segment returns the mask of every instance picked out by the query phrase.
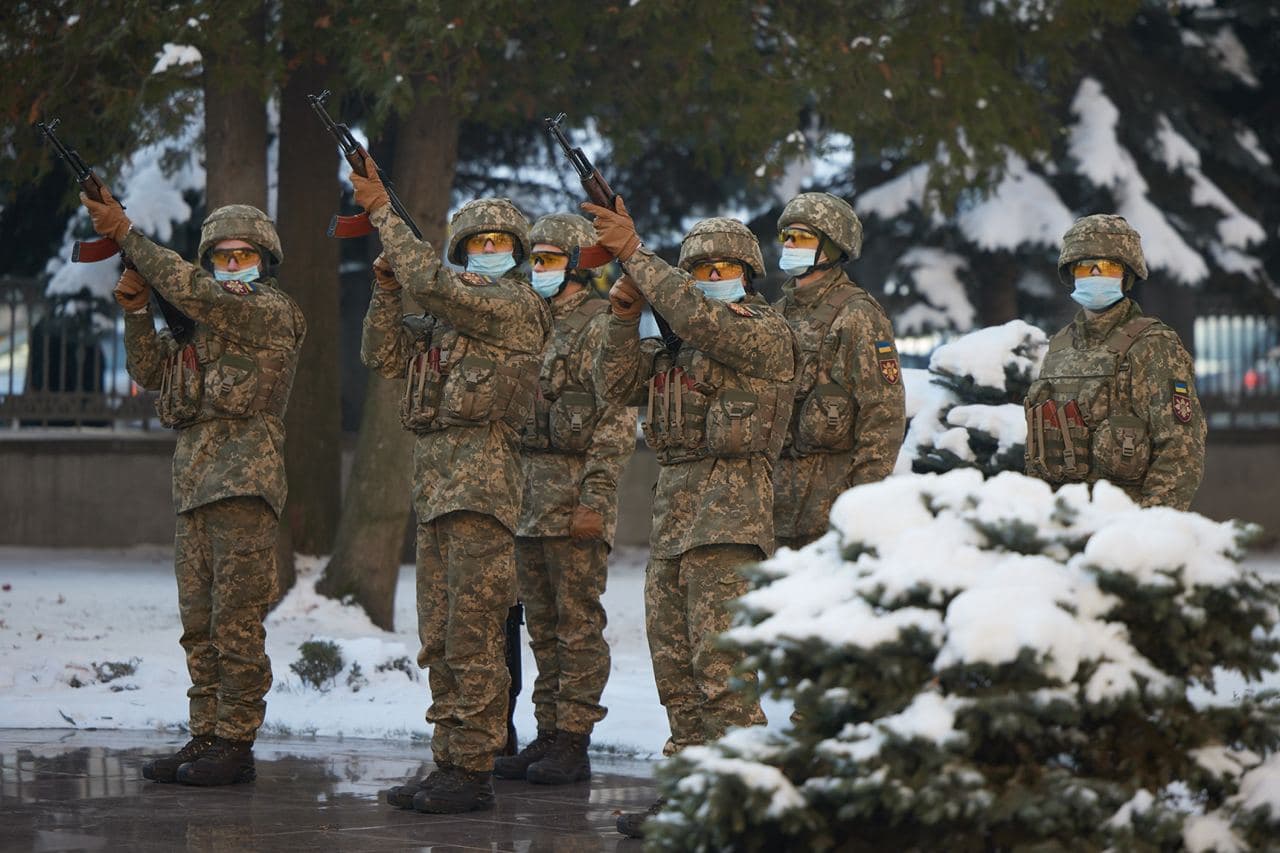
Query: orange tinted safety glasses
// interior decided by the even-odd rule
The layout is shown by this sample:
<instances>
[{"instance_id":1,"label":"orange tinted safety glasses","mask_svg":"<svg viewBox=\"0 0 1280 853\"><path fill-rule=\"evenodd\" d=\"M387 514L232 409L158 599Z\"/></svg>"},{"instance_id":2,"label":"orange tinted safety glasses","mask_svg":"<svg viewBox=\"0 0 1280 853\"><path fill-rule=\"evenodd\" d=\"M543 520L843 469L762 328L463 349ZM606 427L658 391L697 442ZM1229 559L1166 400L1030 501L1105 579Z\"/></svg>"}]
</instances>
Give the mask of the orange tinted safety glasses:
<instances>
[{"instance_id":1,"label":"orange tinted safety glasses","mask_svg":"<svg viewBox=\"0 0 1280 853\"><path fill-rule=\"evenodd\" d=\"M784 228L778 232L778 242L784 244L790 241L795 247L817 249L821 237L810 231L798 228Z\"/></svg>"},{"instance_id":2,"label":"orange tinted safety glasses","mask_svg":"<svg viewBox=\"0 0 1280 853\"><path fill-rule=\"evenodd\" d=\"M1093 276L1101 276L1113 278L1123 278L1126 269L1122 263L1107 259L1087 259L1073 263L1070 268L1073 278L1077 278Z\"/></svg>"},{"instance_id":3,"label":"orange tinted safety glasses","mask_svg":"<svg viewBox=\"0 0 1280 853\"><path fill-rule=\"evenodd\" d=\"M745 267L741 262L734 260L709 260L697 262L691 267L690 272L694 279L705 281L711 281L713 273L717 273L720 279L740 278L745 276Z\"/></svg>"},{"instance_id":4,"label":"orange tinted safety glasses","mask_svg":"<svg viewBox=\"0 0 1280 853\"><path fill-rule=\"evenodd\" d=\"M245 266L258 261L260 257L256 250L246 247L214 249L210 252L210 258L215 267L224 268L234 259L238 265Z\"/></svg>"},{"instance_id":5,"label":"orange tinted safety glasses","mask_svg":"<svg viewBox=\"0 0 1280 853\"><path fill-rule=\"evenodd\" d=\"M496 251L513 251L515 242L513 236L506 232L480 232L467 238L464 245L467 251L473 253L483 252L487 244L491 243Z\"/></svg>"},{"instance_id":6,"label":"orange tinted safety glasses","mask_svg":"<svg viewBox=\"0 0 1280 853\"><path fill-rule=\"evenodd\" d=\"M567 269L570 257L565 253L550 251L536 251L530 254L531 265L536 266L540 265L542 269L552 270Z\"/></svg>"}]
</instances>

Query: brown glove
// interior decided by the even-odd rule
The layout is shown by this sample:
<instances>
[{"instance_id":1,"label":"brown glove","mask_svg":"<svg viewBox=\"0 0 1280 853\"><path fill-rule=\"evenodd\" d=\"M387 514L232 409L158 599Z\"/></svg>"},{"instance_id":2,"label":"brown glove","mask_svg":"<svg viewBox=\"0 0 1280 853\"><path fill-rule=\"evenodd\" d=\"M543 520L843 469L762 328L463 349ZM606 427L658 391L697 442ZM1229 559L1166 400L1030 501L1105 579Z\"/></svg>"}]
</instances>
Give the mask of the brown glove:
<instances>
[{"instance_id":1,"label":"brown glove","mask_svg":"<svg viewBox=\"0 0 1280 853\"><path fill-rule=\"evenodd\" d=\"M365 174L369 177L363 177L353 170L349 176L353 186L355 201L369 213L373 212L389 202L388 194L380 178L376 165L371 157L366 153L364 157Z\"/></svg>"},{"instance_id":2,"label":"brown glove","mask_svg":"<svg viewBox=\"0 0 1280 853\"><path fill-rule=\"evenodd\" d=\"M95 232L119 243L128 232L132 224L119 202L114 199L107 187L101 186L102 202L92 201L84 192L80 193L80 199L90 214Z\"/></svg>"},{"instance_id":3,"label":"brown glove","mask_svg":"<svg viewBox=\"0 0 1280 853\"><path fill-rule=\"evenodd\" d=\"M622 320L635 320L639 318L646 303L645 297L630 278L624 275L615 282L608 293L612 314Z\"/></svg>"},{"instance_id":4,"label":"brown glove","mask_svg":"<svg viewBox=\"0 0 1280 853\"><path fill-rule=\"evenodd\" d=\"M622 196L616 198L616 211L588 202L582 203L581 208L594 216L594 223L598 242L611 252L621 261L627 261L641 245L641 241L636 232L634 223L628 212Z\"/></svg>"},{"instance_id":5,"label":"brown glove","mask_svg":"<svg viewBox=\"0 0 1280 853\"><path fill-rule=\"evenodd\" d=\"M579 503L574 510L569 527L570 537L576 542L582 542L592 540L604 540L604 519L599 513Z\"/></svg>"},{"instance_id":6,"label":"brown glove","mask_svg":"<svg viewBox=\"0 0 1280 853\"><path fill-rule=\"evenodd\" d=\"M148 304L150 293L150 286L145 280L140 273L133 269L125 269L114 289L115 300L127 311L131 312L140 310Z\"/></svg>"},{"instance_id":7,"label":"brown glove","mask_svg":"<svg viewBox=\"0 0 1280 853\"><path fill-rule=\"evenodd\" d=\"M381 253L375 260L372 265L375 282L379 288L385 291L392 292L400 290L401 286L395 276L393 269Z\"/></svg>"}]
</instances>

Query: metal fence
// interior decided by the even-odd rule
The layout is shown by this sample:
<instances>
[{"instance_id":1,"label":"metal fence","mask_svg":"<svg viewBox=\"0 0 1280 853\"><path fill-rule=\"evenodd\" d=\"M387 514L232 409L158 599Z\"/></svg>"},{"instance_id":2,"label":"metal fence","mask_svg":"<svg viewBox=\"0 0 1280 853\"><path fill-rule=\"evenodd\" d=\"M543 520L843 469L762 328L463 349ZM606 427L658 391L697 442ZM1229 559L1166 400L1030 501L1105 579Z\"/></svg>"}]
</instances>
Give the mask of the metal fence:
<instances>
[{"instance_id":1,"label":"metal fence","mask_svg":"<svg viewBox=\"0 0 1280 853\"><path fill-rule=\"evenodd\" d=\"M114 304L85 290L72 294L46 294L38 280L0 277L0 427L150 428L154 419L153 395L140 390L130 379L126 370L123 342L124 322Z\"/></svg>"},{"instance_id":2,"label":"metal fence","mask_svg":"<svg viewBox=\"0 0 1280 853\"><path fill-rule=\"evenodd\" d=\"M1194 325L1195 366L1197 388L1211 431L1228 430L1261 435L1280 431L1280 319L1274 316L1238 313L1220 309L1203 312L1196 317Z\"/></svg>"}]
</instances>

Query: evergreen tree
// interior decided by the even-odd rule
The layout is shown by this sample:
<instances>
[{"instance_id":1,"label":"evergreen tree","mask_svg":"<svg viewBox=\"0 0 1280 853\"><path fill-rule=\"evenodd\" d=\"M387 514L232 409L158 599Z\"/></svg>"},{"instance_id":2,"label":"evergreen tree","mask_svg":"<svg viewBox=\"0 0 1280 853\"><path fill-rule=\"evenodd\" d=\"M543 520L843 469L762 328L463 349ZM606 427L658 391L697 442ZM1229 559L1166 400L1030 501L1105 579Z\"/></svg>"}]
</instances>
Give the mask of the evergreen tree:
<instances>
[{"instance_id":1,"label":"evergreen tree","mask_svg":"<svg viewBox=\"0 0 1280 853\"><path fill-rule=\"evenodd\" d=\"M846 492L832 509L832 532L799 552L784 552L758 568L758 587L742 598L740 619L724 640L745 651L764 688L795 701L793 727L778 734L759 728L732 731L716 744L686 749L659 771L668 804L645 838L651 850L720 850L1265 849L1280 829L1280 691L1246 688L1278 669L1280 586L1240 566L1241 552L1258 530L1163 508L1141 509L1111 485L1051 487L1010 471L986 480L974 469L937 475L895 477Z\"/></svg>"}]
</instances>

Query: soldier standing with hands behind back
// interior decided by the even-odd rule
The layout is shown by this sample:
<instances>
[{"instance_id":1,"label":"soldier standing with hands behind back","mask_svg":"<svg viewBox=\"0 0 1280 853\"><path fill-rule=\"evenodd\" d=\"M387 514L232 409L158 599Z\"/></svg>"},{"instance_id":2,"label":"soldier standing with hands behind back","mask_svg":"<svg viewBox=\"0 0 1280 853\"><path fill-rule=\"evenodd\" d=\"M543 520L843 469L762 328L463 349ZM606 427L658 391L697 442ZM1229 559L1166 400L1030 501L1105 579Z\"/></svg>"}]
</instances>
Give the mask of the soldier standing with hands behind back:
<instances>
[{"instance_id":1,"label":"soldier standing with hands behind back","mask_svg":"<svg viewBox=\"0 0 1280 853\"><path fill-rule=\"evenodd\" d=\"M229 205L214 210L202 225L198 256L203 267L190 264L136 232L120 204L104 189L101 204L81 195L98 233L116 241L138 269L125 271L114 293L126 312L126 349L129 373L143 388L160 390L157 407L161 423L176 430L173 491L178 514L174 556L185 649L190 678L190 741L174 754L143 764L142 776L153 781L215 786L251 781L256 777L252 746L265 714L265 695L273 682L262 620L278 592L275 550L279 518L287 493L283 453L285 412L306 327L300 308L277 285L272 270L284 258L274 226L265 214L250 205ZM148 300L151 286L196 323L191 341L184 345L155 330Z\"/></svg>"},{"instance_id":2,"label":"soldier standing with hands behind back","mask_svg":"<svg viewBox=\"0 0 1280 853\"><path fill-rule=\"evenodd\" d=\"M469 201L452 218L447 256L466 271L448 269L434 246L417 238L392 209L372 158L366 158L365 175L350 174L357 199L379 231L384 251L374 265L374 293L365 320L361 360L385 377L406 380L401 416L405 427L415 432L413 491L417 520L417 598L420 642L419 665L427 667L432 699L426 719L433 724L432 753L438 769L425 778L388 790L389 804L431 813L453 813L492 808L494 797L491 776L495 757L506 743L509 676L505 663L504 619L516 599L514 537L524 483L518 438L533 405L540 357L552 323L548 306L513 269L529 254L528 221L508 199L492 198ZM430 316L403 322L400 291L402 284Z\"/></svg>"},{"instance_id":3,"label":"soldier standing with hands behind back","mask_svg":"<svg viewBox=\"0 0 1280 853\"><path fill-rule=\"evenodd\" d=\"M791 412L797 363L793 336L784 318L753 292L748 295L749 278L763 274L763 262L755 236L738 220L717 218L699 221L682 241L678 268L673 268L642 245L621 197L615 210L587 203L601 244L615 254L628 272L610 292L612 317L597 368L602 389L611 400L622 404L647 383L645 435L660 462L645 588L646 626L657 687L672 730L665 754L718 738L730 727L764 724L753 673L740 673L741 687L731 683L741 656L716 646L717 636L730 626L728 603L748 590L741 568L770 554L774 548L772 474ZM652 350L643 347L638 332L640 315L647 300L681 340ZM646 812L620 816L619 832L641 838L644 822L661 808L661 799Z\"/></svg>"}]
</instances>

